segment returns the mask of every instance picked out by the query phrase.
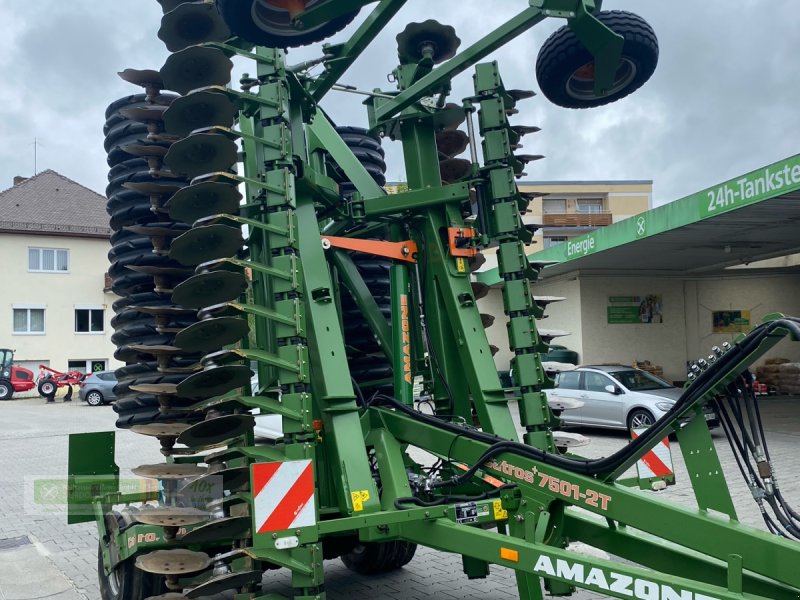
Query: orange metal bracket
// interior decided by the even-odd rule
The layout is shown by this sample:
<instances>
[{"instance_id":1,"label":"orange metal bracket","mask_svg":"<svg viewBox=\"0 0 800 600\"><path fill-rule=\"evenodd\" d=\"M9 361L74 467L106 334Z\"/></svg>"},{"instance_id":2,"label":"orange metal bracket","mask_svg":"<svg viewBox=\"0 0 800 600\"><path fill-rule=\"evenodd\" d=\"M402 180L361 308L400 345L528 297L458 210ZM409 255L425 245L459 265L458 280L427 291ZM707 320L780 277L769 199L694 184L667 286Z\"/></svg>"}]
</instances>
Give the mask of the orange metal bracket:
<instances>
[{"instance_id":1,"label":"orange metal bracket","mask_svg":"<svg viewBox=\"0 0 800 600\"><path fill-rule=\"evenodd\" d=\"M416 243L410 240L399 242L394 242L370 240L331 236L321 236L323 248L327 249L332 247L356 251L401 261L416 263L416 257L418 249Z\"/></svg>"},{"instance_id":2,"label":"orange metal bracket","mask_svg":"<svg viewBox=\"0 0 800 600\"><path fill-rule=\"evenodd\" d=\"M455 257L465 257L470 258L474 256L478 253L478 249L474 247L459 247L458 242L478 236L476 230L471 228L462 228L450 227L448 230L448 238L450 254Z\"/></svg>"}]
</instances>

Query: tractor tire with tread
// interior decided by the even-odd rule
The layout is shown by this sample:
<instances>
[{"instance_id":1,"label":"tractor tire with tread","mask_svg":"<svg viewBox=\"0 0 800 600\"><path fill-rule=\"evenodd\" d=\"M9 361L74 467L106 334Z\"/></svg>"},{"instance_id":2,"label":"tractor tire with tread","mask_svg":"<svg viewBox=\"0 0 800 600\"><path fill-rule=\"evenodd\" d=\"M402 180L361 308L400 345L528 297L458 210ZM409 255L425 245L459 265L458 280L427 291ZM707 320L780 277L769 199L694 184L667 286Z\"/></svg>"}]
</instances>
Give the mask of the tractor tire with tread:
<instances>
[{"instance_id":1,"label":"tractor tire with tread","mask_svg":"<svg viewBox=\"0 0 800 600\"><path fill-rule=\"evenodd\" d=\"M14 390L12 383L8 380L0 379L0 401L9 400L13 397Z\"/></svg>"},{"instance_id":2,"label":"tractor tire with tread","mask_svg":"<svg viewBox=\"0 0 800 600\"><path fill-rule=\"evenodd\" d=\"M593 74L594 58L570 28L565 25L550 36L541 47L536 61L536 76L541 91L552 103L565 108L582 109L600 106L614 102L632 93L646 83L655 70L658 60L659 48L657 38L652 28L641 16L625 11L600 11L594 15L600 22L624 38L622 61L616 75L617 79L610 92L598 98L593 91L594 79Z\"/></svg>"},{"instance_id":3,"label":"tractor tire with tread","mask_svg":"<svg viewBox=\"0 0 800 600\"><path fill-rule=\"evenodd\" d=\"M401 568L411 561L416 551L417 545L403 540L394 540L387 542L367 542L359 544L351 551L341 557L343 563L351 570L363 575L373 575L387 573Z\"/></svg>"}]
</instances>

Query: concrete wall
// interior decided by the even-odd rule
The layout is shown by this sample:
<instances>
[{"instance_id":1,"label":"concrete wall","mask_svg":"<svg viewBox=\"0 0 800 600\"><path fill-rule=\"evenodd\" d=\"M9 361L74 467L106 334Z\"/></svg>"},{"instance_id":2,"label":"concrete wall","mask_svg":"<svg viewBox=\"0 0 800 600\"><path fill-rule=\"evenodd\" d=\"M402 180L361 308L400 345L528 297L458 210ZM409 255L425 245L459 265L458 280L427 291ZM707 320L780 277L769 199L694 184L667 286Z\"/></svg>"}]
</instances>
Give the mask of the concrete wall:
<instances>
[{"instance_id":1,"label":"concrete wall","mask_svg":"<svg viewBox=\"0 0 800 600\"><path fill-rule=\"evenodd\" d=\"M662 367L667 380L685 380L686 360L694 360L708 355L713 346L733 341L738 334L713 334L712 312L723 310L750 310L752 325L759 324L765 315L776 312L795 316L800 314L800 278L791 275L747 276L734 275L723 278L691 279L652 277L572 277L546 279L533 286L534 295L566 296L566 301L549 305L548 318L539 322L539 328L568 330L571 335L553 341L577 352L582 363L612 363L631 364L636 360L647 360ZM663 322L650 324L607 324L608 296L640 295L656 294L662 296ZM490 342L502 348L496 359L499 369L507 368L509 358L500 290L494 290L481 304L482 312L491 312L497 316L495 324L487 332ZM767 354L765 358L777 356L800 362L800 344L783 342Z\"/></svg>"},{"instance_id":2,"label":"concrete wall","mask_svg":"<svg viewBox=\"0 0 800 600\"><path fill-rule=\"evenodd\" d=\"M113 313L110 305L118 298L113 294L103 292L104 275L108 268L107 254L110 243L105 239L3 234L0 238L0 255L4 260L4 283L0 289L0 346L15 349L17 362L49 362L50 366L58 370L66 369L69 360L105 360L108 368L115 368L123 364L113 359L114 346L110 339L113 332L110 323ZM70 249L69 273L41 273L28 271L28 247L63 248ZM45 308L45 335L14 334L13 329L13 309L15 305L30 305ZM105 328L103 333L75 333L75 309L77 304L104 307Z\"/></svg>"}]
</instances>

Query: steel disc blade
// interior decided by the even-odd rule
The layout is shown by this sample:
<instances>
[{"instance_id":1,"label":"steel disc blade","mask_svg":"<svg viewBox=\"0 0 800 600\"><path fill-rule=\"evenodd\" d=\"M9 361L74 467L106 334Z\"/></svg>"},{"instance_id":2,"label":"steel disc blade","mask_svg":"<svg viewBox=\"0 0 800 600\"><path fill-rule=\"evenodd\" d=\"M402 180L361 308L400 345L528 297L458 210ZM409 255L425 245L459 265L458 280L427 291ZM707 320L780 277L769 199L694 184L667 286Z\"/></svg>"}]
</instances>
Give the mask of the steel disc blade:
<instances>
[{"instance_id":1,"label":"steel disc blade","mask_svg":"<svg viewBox=\"0 0 800 600\"><path fill-rule=\"evenodd\" d=\"M170 52L176 52L193 45L205 42L223 42L231 36L230 31L213 3L201 2L187 2L178 5L172 10L163 15L160 28L157 36L163 41Z\"/></svg>"},{"instance_id":2,"label":"steel disc blade","mask_svg":"<svg viewBox=\"0 0 800 600\"><path fill-rule=\"evenodd\" d=\"M127 182L122 184L122 187L132 190L145 195L151 195L170 196L183 186L181 183L161 183L157 181L149 181L147 182Z\"/></svg>"},{"instance_id":3,"label":"steel disc blade","mask_svg":"<svg viewBox=\"0 0 800 600\"><path fill-rule=\"evenodd\" d=\"M175 344L189 351L205 351L218 349L237 342L246 337L250 329L245 319L232 317L219 317L197 322L184 329L176 335Z\"/></svg>"},{"instance_id":4,"label":"steel disc blade","mask_svg":"<svg viewBox=\"0 0 800 600\"><path fill-rule=\"evenodd\" d=\"M177 238L173 242L169 253L169 257L185 265L196 265L217 259L235 256L244 245L244 239L240 228L217 224L196 227Z\"/></svg>"},{"instance_id":5,"label":"steel disc blade","mask_svg":"<svg viewBox=\"0 0 800 600\"><path fill-rule=\"evenodd\" d=\"M171 218L188 223L192 223L198 219L217 214L237 214L242 197L236 187L224 183L210 182L204 182L183 188L174 194L167 206Z\"/></svg>"},{"instance_id":6,"label":"steel disc blade","mask_svg":"<svg viewBox=\"0 0 800 600\"><path fill-rule=\"evenodd\" d=\"M135 272L144 273L156 276L179 276L182 278L188 277L192 272L192 268L149 266L128 266L127 269Z\"/></svg>"},{"instance_id":7,"label":"steel disc blade","mask_svg":"<svg viewBox=\"0 0 800 600\"><path fill-rule=\"evenodd\" d=\"M191 544L234 539L244 536L249 530L251 526L251 517L247 516L239 517L228 517L211 521L181 536L180 541L186 544Z\"/></svg>"},{"instance_id":8,"label":"steel disc blade","mask_svg":"<svg viewBox=\"0 0 800 600\"><path fill-rule=\"evenodd\" d=\"M147 237L154 238L162 237L171 238L177 237L188 231L188 228L182 229L178 229L171 227L160 227L158 222L153 224L127 226L122 229Z\"/></svg>"},{"instance_id":9,"label":"steel disc blade","mask_svg":"<svg viewBox=\"0 0 800 600\"><path fill-rule=\"evenodd\" d=\"M220 367L213 367L192 375L177 385L178 396L199 399L204 399L223 394L237 388L249 387L252 374L249 367L241 365L228 365Z\"/></svg>"},{"instance_id":10,"label":"steel disc blade","mask_svg":"<svg viewBox=\"0 0 800 600\"><path fill-rule=\"evenodd\" d=\"M444 130L436 134L436 142L438 151L443 155L451 158L460 154L466 150L469 145L469 137L464 131L457 130Z\"/></svg>"},{"instance_id":11,"label":"steel disc blade","mask_svg":"<svg viewBox=\"0 0 800 600\"><path fill-rule=\"evenodd\" d=\"M565 297L553 296L534 296L533 298L536 304L543 308L552 303L564 301L568 298Z\"/></svg>"},{"instance_id":12,"label":"steel disc blade","mask_svg":"<svg viewBox=\"0 0 800 600\"><path fill-rule=\"evenodd\" d=\"M173 10L179 6L179 5L191 0L156 0L161 5L163 13L167 13Z\"/></svg>"},{"instance_id":13,"label":"steel disc blade","mask_svg":"<svg viewBox=\"0 0 800 600\"><path fill-rule=\"evenodd\" d=\"M513 125L512 124L511 128L517 135L522 136L534 133L541 131L541 128L537 126Z\"/></svg>"},{"instance_id":14,"label":"steel disc blade","mask_svg":"<svg viewBox=\"0 0 800 600\"><path fill-rule=\"evenodd\" d=\"M495 356L499 351L499 347L498 347L494 345L490 345L490 351L492 356Z\"/></svg>"},{"instance_id":15,"label":"steel disc blade","mask_svg":"<svg viewBox=\"0 0 800 600\"><path fill-rule=\"evenodd\" d=\"M145 123L152 122L161 122L163 119L163 115L167 108L166 106L154 105L150 107L132 107L124 108L119 110L120 115L129 120Z\"/></svg>"},{"instance_id":16,"label":"steel disc blade","mask_svg":"<svg viewBox=\"0 0 800 600\"><path fill-rule=\"evenodd\" d=\"M140 384L131 385L130 390L147 394L173 396L178 395L177 388L177 384L171 383L138 383Z\"/></svg>"},{"instance_id":17,"label":"steel disc blade","mask_svg":"<svg viewBox=\"0 0 800 600\"><path fill-rule=\"evenodd\" d=\"M160 345L131 344L127 346L130 349L143 354L148 354L154 356L158 356L162 355L166 356L184 354L185 352L181 349L174 346Z\"/></svg>"},{"instance_id":18,"label":"steel disc blade","mask_svg":"<svg viewBox=\"0 0 800 600\"><path fill-rule=\"evenodd\" d=\"M570 335L571 333L567 331L560 330L544 329L539 329L538 333L541 338L545 343L549 344L551 340L557 337L561 337Z\"/></svg>"},{"instance_id":19,"label":"steel disc blade","mask_svg":"<svg viewBox=\"0 0 800 600\"><path fill-rule=\"evenodd\" d=\"M233 573L217 576L194 588L186 593L186 597L192 599L200 598L217 594L232 589L237 589L247 585L260 583L263 575L262 571L247 571L245 572Z\"/></svg>"},{"instance_id":20,"label":"steel disc blade","mask_svg":"<svg viewBox=\"0 0 800 600\"><path fill-rule=\"evenodd\" d=\"M461 179L470 173L472 164L468 159L451 158L440 162L440 167L441 179L447 183L452 183Z\"/></svg>"},{"instance_id":21,"label":"steel disc blade","mask_svg":"<svg viewBox=\"0 0 800 600\"><path fill-rule=\"evenodd\" d=\"M194 424L179 436L178 442L189 447L213 445L242 435L252 429L255 424L255 419L250 415L228 415L211 419Z\"/></svg>"},{"instance_id":22,"label":"steel disc blade","mask_svg":"<svg viewBox=\"0 0 800 600\"><path fill-rule=\"evenodd\" d=\"M204 480L213 481L215 476L221 478L224 490L237 490L250 482L250 471L249 467L243 466L241 467L233 467L227 468L217 471L209 471L206 475L199 477L196 481L203 482Z\"/></svg>"},{"instance_id":23,"label":"steel disc blade","mask_svg":"<svg viewBox=\"0 0 800 600\"><path fill-rule=\"evenodd\" d=\"M186 136L196 129L208 127L216 125L228 127L232 127L238 115L238 107L225 92L224 88L213 88L209 90L200 90L176 99L164 114L165 131L175 135Z\"/></svg>"},{"instance_id":24,"label":"steel disc blade","mask_svg":"<svg viewBox=\"0 0 800 600\"><path fill-rule=\"evenodd\" d=\"M182 94L187 94L191 91L210 86L224 86L230 82L233 63L221 50L207 47L190 47L169 56L160 71L166 88ZM207 125L224 125L224 123L210 123Z\"/></svg>"},{"instance_id":25,"label":"steel disc blade","mask_svg":"<svg viewBox=\"0 0 800 600\"><path fill-rule=\"evenodd\" d=\"M199 309L208 306L219 304L239 298L247 290L247 280L242 273L227 271L216 271L196 275L177 285L172 295L172 301L181 306Z\"/></svg>"},{"instance_id":26,"label":"steel disc blade","mask_svg":"<svg viewBox=\"0 0 800 600\"><path fill-rule=\"evenodd\" d=\"M174 173L192 178L204 174L231 169L238 162L238 148L235 142L221 135L205 133L195 133L173 144L165 157L165 164Z\"/></svg>"},{"instance_id":27,"label":"steel disc blade","mask_svg":"<svg viewBox=\"0 0 800 600\"><path fill-rule=\"evenodd\" d=\"M574 448L590 445L590 439L580 434L571 432L559 431L552 432L555 445L560 448Z\"/></svg>"},{"instance_id":28,"label":"steel disc blade","mask_svg":"<svg viewBox=\"0 0 800 600\"><path fill-rule=\"evenodd\" d=\"M411 23L397 36L398 54L401 63L416 63L424 58L426 49L430 49L434 65L454 57L461 42L452 26L444 25L434 20L427 20L420 23Z\"/></svg>"},{"instance_id":29,"label":"steel disc blade","mask_svg":"<svg viewBox=\"0 0 800 600\"><path fill-rule=\"evenodd\" d=\"M183 549L176 549L172 550L160 550L136 557L135 566L145 572L167 576L178 576L203 571L211 565L211 560L207 554Z\"/></svg>"},{"instance_id":30,"label":"steel disc blade","mask_svg":"<svg viewBox=\"0 0 800 600\"><path fill-rule=\"evenodd\" d=\"M129 68L117 73L118 76L125 81L132 84L144 87L150 87L163 88L163 81L159 72L151 69L144 69L142 70Z\"/></svg>"},{"instance_id":31,"label":"steel disc blade","mask_svg":"<svg viewBox=\"0 0 800 600\"><path fill-rule=\"evenodd\" d=\"M163 438L176 438L190 426L184 423L150 423L146 424L133 425L130 430L136 433L152 437Z\"/></svg>"},{"instance_id":32,"label":"steel disc blade","mask_svg":"<svg viewBox=\"0 0 800 600\"><path fill-rule=\"evenodd\" d=\"M559 397L551 393L548 396L548 404L552 410L573 410L578 409L584 406L584 402L576 399Z\"/></svg>"},{"instance_id":33,"label":"steel disc blade","mask_svg":"<svg viewBox=\"0 0 800 600\"><path fill-rule=\"evenodd\" d=\"M162 144L149 144L142 141L142 143L135 143L125 144L119 147L125 152L135 157L148 157L163 158L166 154L168 150L168 147Z\"/></svg>"},{"instance_id":34,"label":"steel disc blade","mask_svg":"<svg viewBox=\"0 0 800 600\"><path fill-rule=\"evenodd\" d=\"M490 314L485 313L481 313L480 316L482 324L484 328L490 328L495 321L495 316Z\"/></svg>"},{"instance_id":35,"label":"steel disc blade","mask_svg":"<svg viewBox=\"0 0 800 600\"><path fill-rule=\"evenodd\" d=\"M140 477L162 480L178 480L193 477L199 477L207 472L207 468L188 464L162 463L161 464L143 465L132 469L132 473Z\"/></svg>"},{"instance_id":36,"label":"steel disc blade","mask_svg":"<svg viewBox=\"0 0 800 600\"><path fill-rule=\"evenodd\" d=\"M476 281L471 282L471 287L476 300L486 297L489 293L490 289L490 286L484 283Z\"/></svg>"},{"instance_id":37,"label":"steel disc blade","mask_svg":"<svg viewBox=\"0 0 800 600\"><path fill-rule=\"evenodd\" d=\"M208 512L188 507L160 507L158 508L142 509L134 515L134 519L138 522L144 524L165 527L180 527L198 524L208 520L210 516Z\"/></svg>"},{"instance_id":38,"label":"steel disc blade","mask_svg":"<svg viewBox=\"0 0 800 600\"><path fill-rule=\"evenodd\" d=\"M193 309L188 309L184 307L174 305L152 306L142 306L132 305L127 308L145 314L156 316L186 316L193 315L197 312Z\"/></svg>"},{"instance_id":39,"label":"steel disc blade","mask_svg":"<svg viewBox=\"0 0 800 600\"><path fill-rule=\"evenodd\" d=\"M515 102L518 101L535 97L536 96L536 92L532 90L511 89L505 91Z\"/></svg>"},{"instance_id":40,"label":"steel disc blade","mask_svg":"<svg viewBox=\"0 0 800 600\"><path fill-rule=\"evenodd\" d=\"M474 256L468 260L470 272L474 272L481 268L486 262L486 258L483 253L479 253Z\"/></svg>"}]
</instances>

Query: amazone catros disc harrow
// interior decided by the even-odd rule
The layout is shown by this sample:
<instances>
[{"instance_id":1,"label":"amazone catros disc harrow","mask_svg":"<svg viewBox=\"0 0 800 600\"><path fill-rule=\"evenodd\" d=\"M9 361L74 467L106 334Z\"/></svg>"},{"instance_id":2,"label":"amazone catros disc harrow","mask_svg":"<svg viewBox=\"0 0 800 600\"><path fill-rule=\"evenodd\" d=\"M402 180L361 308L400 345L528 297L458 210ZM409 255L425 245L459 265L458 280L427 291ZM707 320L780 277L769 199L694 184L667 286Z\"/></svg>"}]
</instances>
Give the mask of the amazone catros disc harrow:
<instances>
[{"instance_id":1,"label":"amazone catros disc harrow","mask_svg":"<svg viewBox=\"0 0 800 600\"><path fill-rule=\"evenodd\" d=\"M570 595L577 586L617 598L720 600L800 598L799 520L776 486L746 368L783 337L800 335L798 320L778 315L696 365L685 392L671 411L622 451L603 459L587 460L572 453L588 439L558 430L558 414L579 404L546 400L551 381L539 356L561 332L539 329L537 323L554 297L535 297L532 286L545 265L525 256L533 231L521 220L530 199L514 183L540 155L519 153L523 138L539 129L510 121L533 92L505 88L497 63L484 61L493 51L548 17L568 22L544 43L535 66L542 95L560 107L588 108L619 100L644 84L657 67L658 41L648 23L632 13L600 10L600 0L539 0L518 3L520 14L476 41L464 42L453 28L433 20L397 27L396 90L365 92L368 129L331 123L322 108L328 91L355 91L338 80L405 4L405 0L159 0L164 13L158 35L171 53L160 70L124 70L119 76L143 90L111 103L106 112L112 289L117 294L114 341L121 361L117 426L156 439L166 462L139 466L133 474L156 483L140 493L120 493L111 434L81 434L70 438L70 522L96 520L100 531L98 565L103 600L199 598L230 590L238 600L277 597L259 590L265 570L289 569L294 598L325 598L323 560L340 557L355 572L374 575L406 566L419 544L460 554L468 577L486 577L491 563L515 569L520 598ZM621 482L623 473L671 432L679 439L700 510L681 508ZM740 455L771 534L739 525L724 478L699 476L721 470L701 407L713 403ZM484 331L496 318L479 312L477 300L490 292L470 276L492 254L501 271L522 442ZM291 67L284 49L322 42L354 22L362 9L371 11L344 43L320 47L319 59ZM387 194L384 141L401 143L409 186ZM451 80L470 69L475 93L461 100L450 98ZM624 559L621 563L574 553L567 545L578 540ZM232 88L233 59L250 62L249 72ZM254 435L257 419L273 431L267 439Z\"/></svg>"}]
</instances>

